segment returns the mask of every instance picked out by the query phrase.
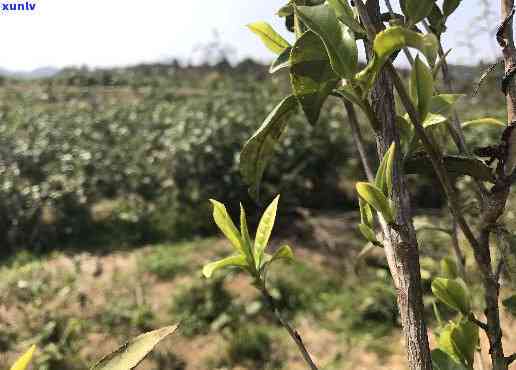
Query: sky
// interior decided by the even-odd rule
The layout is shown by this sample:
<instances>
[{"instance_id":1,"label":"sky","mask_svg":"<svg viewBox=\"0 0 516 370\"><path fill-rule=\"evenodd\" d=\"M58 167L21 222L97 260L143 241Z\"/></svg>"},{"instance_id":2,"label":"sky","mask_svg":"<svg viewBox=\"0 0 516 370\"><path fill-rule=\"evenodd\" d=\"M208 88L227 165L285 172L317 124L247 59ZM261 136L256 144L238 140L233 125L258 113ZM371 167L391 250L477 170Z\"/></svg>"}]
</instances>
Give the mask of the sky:
<instances>
[{"instance_id":1,"label":"sky","mask_svg":"<svg viewBox=\"0 0 516 370\"><path fill-rule=\"evenodd\" d=\"M185 61L202 59L199 47L214 42L216 32L221 43L233 49L232 59L236 61L249 57L265 62L272 60L273 56L244 25L259 20L269 21L286 39L292 38L283 26L283 21L273 14L287 0L28 0L37 5L33 12L0 12L0 22L1 48L0 67L18 71L26 71L45 66L61 67L70 66L108 67L169 60L175 58ZM445 49L453 48L449 58L454 63L475 63L481 60L492 60L499 54L492 36L497 25L492 22L488 27L489 18L482 14L481 0L464 0L462 5L450 19L451 24L444 40ZM499 17L499 0L482 0L494 16ZM0 0L0 4L24 2L27 0ZM464 46L464 42L475 43L475 52Z\"/></svg>"}]
</instances>

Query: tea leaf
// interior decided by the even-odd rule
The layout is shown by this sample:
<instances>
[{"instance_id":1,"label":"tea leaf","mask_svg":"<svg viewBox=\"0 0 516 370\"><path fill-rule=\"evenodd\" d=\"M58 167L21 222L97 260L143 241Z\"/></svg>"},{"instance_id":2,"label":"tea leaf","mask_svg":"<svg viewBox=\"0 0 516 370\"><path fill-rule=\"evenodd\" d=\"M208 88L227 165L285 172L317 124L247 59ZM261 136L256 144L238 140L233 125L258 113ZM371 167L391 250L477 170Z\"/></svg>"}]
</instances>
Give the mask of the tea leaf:
<instances>
[{"instance_id":1,"label":"tea leaf","mask_svg":"<svg viewBox=\"0 0 516 370\"><path fill-rule=\"evenodd\" d=\"M469 315L471 309L470 296L464 284L455 279L439 278L435 278L432 282L431 288L434 295L441 301L451 308L465 315Z\"/></svg>"},{"instance_id":2,"label":"tea leaf","mask_svg":"<svg viewBox=\"0 0 516 370\"><path fill-rule=\"evenodd\" d=\"M277 54L281 54L286 48L290 47L290 44L271 27L267 22L260 21L254 23L248 24L247 27L260 38L266 47L272 52Z\"/></svg>"},{"instance_id":3,"label":"tea leaf","mask_svg":"<svg viewBox=\"0 0 516 370\"><path fill-rule=\"evenodd\" d=\"M215 271L225 267L233 266L238 267L244 268L249 267L245 255L235 255L233 256L227 257L223 259L209 263L204 266L202 271L204 276L209 279Z\"/></svg>"},{"instance_id":4,"label":"tea leaf","mask_svg":"<svg viewBox=\"0 0 516 370\"><path fill-rule=\"evenodd\" d=\"M32 345L24 354L20 356L12 366L9 370L26 370L29 365L34 353L36 349L36 345Z\"/></svg>"}]
</instances>

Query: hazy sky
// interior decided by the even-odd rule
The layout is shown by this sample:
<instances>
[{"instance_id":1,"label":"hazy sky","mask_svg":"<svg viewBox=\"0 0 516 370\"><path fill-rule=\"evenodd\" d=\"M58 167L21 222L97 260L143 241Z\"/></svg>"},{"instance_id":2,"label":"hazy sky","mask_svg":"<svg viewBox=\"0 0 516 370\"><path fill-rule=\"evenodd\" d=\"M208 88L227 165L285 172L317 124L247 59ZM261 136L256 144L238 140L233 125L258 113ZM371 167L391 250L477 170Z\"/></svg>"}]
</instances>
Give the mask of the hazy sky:
<instances>
[{"instance_id":1,"label":"hazy sky","mask_svg":"<svg viewBox=\"0 0 516 370\"><path fill-rule=\"evenodd\" d=\"M37 4L34 13L0 13L0 33L2 37L0 67L16 70L28 70L43 66L54 66L61 67L71 65L107 66L124 65L162 60L173 57L188 60L196 46L214 41L214 30L218 31L221 41L237 49L234 58L253 57L266 62L273 57L244 26L248 23L258 20L270 21L283 35L289 36L283 27L282 21L273 14L287 0L85 0L29 0ZM472 20L481 14L480 0L464 0L463 4L450 20L453 25L448 31L445 41L448 48L455 48L450 56L452 61L472 63L482 59L493 59L498 51L494 42L484 31L477 31L477 27L486 27L485 17L475 24L475 31L472 30ZM499 13L499 1L483 0L489 3L490 10L498 17ZM466 41L475 41L477 48L475 54L460 44ZM497 25L489 25L492 34ZM17 2L22 0L3 0L2 2Z\"/></svg>"}]
</instances>

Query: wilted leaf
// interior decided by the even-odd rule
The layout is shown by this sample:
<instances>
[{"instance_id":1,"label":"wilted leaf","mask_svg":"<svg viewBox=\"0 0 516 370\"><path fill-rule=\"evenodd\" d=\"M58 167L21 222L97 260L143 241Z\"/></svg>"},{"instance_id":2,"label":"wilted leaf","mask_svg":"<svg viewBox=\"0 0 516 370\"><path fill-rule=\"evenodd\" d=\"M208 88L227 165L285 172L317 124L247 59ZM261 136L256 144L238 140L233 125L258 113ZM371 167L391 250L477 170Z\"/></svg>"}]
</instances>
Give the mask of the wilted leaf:
<instances>
[{"instance_id":1,"label":"wilted leaf","mask_svg":"<svg viewBox=\"0 0 516 370\"><path fill-rule=\"evenodd\" d=\"M222 232L229 240L236 251L245 254L245 250L243 241L239 231L234 224L226 209L225 205L215 200L211 199L210 201L213 206L213 218L216 224Z\"/></svg>"},{"instance_id":2,"label":"wilted leaf","mask_svg":"<svg viewBox=\"0 0 516 370\"><path fill-rule=\"evenodd\" d=\"M357 191L360 197L372 207L381 214L387 223L394 223L394 216L393 211L387 199L380 189L378 189L375 185L364 182L358 182L356 186Z\"/></svg>"},{"instance_id":3,"label":"wilted leaf","mask_svg":"<svg viewBox=\"0 0 516 370\"><path fill-rule=\"evenodd\" d=\"M276 214L277 212L277 208L280 196L278 194L264 212L260 220L256 233L255 241L254 246L255 257L256 263L260 263L261 257L267 246L275 221Z\"/></svg>"},{"instance_id":4,"label":"wilted leaf","mask_svg":"<svg viewBox=\"0 0 516 370\"><path fill-rule=\"evenodd\" d=\"M485 163L478 159L469 157L459 156L449 156L443 156L443 162L448 174L454 177L458 177L466 175L470 176L481 181L488 181L494 183L495 179L491 169ZM430 158L425 154L421 155L415 155L405 160L404 165L405 174L422 174L434 176L435 174Z\"/></svg>"},{"instance_id":5,"label":"wilted leaf","mask_svg":"<svg viewBox=\"0 0 516 370\"><path fill-rule=\"evenodd\" d=\"M266 166L273 153L274 147L285 130L288 116L294 111L297 105L297 100L293 95L282 100L268 116L262 125L255 133L245 144L240 156L240 171L244 180L250 187L250 193L254 198L258 198L259 192L259 186Z\"/></svg>"},{"instance_id":6,"label":"wilted leaf","mask_svg":"<svg viewBox=\"0 0 516 370\"><path fill-rule=\"evenodd\" d=\"M432 34L427 34L423 35L400 26L390 27L383 31L377 34L373 44L374 56L365 68L356 75L356 79L363 85L365 91L368 91L372 86L379 71L391 55L396 51L406 47L410 47L415 48L422 52L425 56L430 65L433 65L437 56L438 44L437 38Z\"/></svg>"},{"instance_id":7,"label":"wilted leaf","mask_svg":"<svg viewBox=\"0 0 516 370\"><path fill-rule=\"evenodd\" d=\"M318 35L322 40L325 46L332 67L336 74L344 78L351 78L355 74L358 63L358 52L354 36L347 26L339 23L335 12L329 4L325 4L317 6L298 6L296 9L298 15L305 25Z\"/></svg>"},{"instance_id":8,"label":"wilted leaf","mask_svg":"<svg viewBox=\"0 0 516 370\"><path fill-rule=\"evenodd\" d=\"M311 124L315 124L318 120L321 109L326 99L338 83L339 78L334 72L330 64L324 45L319 37L311 31L307 31L298 39L292 49L290 57L290 75L293 92L299 101L302 108Z\"/></svg>"},{"instance_id":9,"label":"wilted leaf","mask_svg":"<svg viewBox=\"0 0 516 370\"><path fill-rule=\"evenodd\" d=\"M284 68L287 68L290 64L290 60L289 62L290 54L292 49L293 48L289 47L285 49L282 52L271 65L269 69L269 73L274 73Z\"/></svg>"},{"instance_id":10,"label":"wilted leaf","mask_svg":"<svg viewBox=\"0 0 516 370\"><path fill-rule=\"evenodd\" d=\"M464 284L455 279L439 278L435 278L432 282L431 288L434 295L441 301L451 308L467 316L470 312L471 308L470 296Z\"/></svg>"},{"instance_id":11,"label":"wilted leaf","mask_svg":"<svg viewBox=\"0 0 516 370\"><path fill-rule=\"evenodd\" d=\"M202 271L204 276L209 279L215 271L225 267L229 267L232 266L237 267L244 268L248 267L247 258L243 255L235 255L220 260L209 263L204 266Z\"/></svg>"},{"instance_id":12,"label":"wilted leaf","mask_svg":"<svg viewBox=\"0 0 516 370\"><path fill-rule=\"evenodd\" d=\"M267 48L274 53L280 54L287 48L291 45L282 37L266 22L259 21L246 26L259 37Z\"/></svg>"},{"instance_id":13,"label":"wilted leaf","mask_svg":"<svg viewBox=\"0 0 516 370\"><path fill-rule=\"evenodd\" d=\"M11 370L26 370L29 365L35 351L36 347L35 345L32 345L24 354L17 359L10 369Z\"/></svg>"},{"instance_id":14,"label":"wilted leaf","mask_svg":"<svg viewBox=\"0 0 516 370\"><path fill-rule=\"evenodd\" d=\"M92 367L92 370L129 370L133 369L144 359L147 354L153 350L156 345L168 336L175 332L178 326L177 324L172 326L169 326L143 334L131 340L114 352L101 359L97 364Z\"/></svg>"}]
</instances>

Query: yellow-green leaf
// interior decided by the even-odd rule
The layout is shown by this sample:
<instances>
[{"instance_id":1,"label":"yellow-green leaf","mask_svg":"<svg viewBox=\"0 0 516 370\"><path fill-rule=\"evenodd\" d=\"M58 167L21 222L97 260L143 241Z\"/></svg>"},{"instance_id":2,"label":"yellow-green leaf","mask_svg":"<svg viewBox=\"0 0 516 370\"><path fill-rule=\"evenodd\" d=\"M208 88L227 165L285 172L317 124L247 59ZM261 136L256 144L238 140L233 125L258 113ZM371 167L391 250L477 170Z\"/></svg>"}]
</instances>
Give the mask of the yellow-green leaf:
<instances>
[{"instance_id":1,"label":"yellow-green leaf","mask_svg":"<svg viewBox=\"0 0 516 370\"><path fill-rule=\"evenodd\" d=\"M393 142L384 156L382 160L376 175L375 184L378 188L382 190L387 197L392 193L392 181L394 165L395 158L396 152L396 146L394 142Z\"/></svg>"},{"instance_id":2,"label":"yellow-green leaf","mask_svg":"<svg viewBox=\"0 0 516 370\"><path fill-rule=\"evenodd\" d=\"M376 35L373 45L374 56L365 68L356 75L356 79L360 82L365 93L372 87L378 73L390 56L396 51L406 47L416 48L424 54L429 64L434 65L437 56L438 46L438 41L435 35L431 34L427 34L423 35L400 26L390 27Z\"/></svg>"},{"instance_id":3,"label":"yellow-green leaf","mask_svg":"<svg viewBox=\"0 0 516 370\"><path fill-rule=\"evenodd\" d=\"M233 266L243 268L249 267L245 255L235 255L233 256L227 257L223 259L209 263L204 266L202 271L204 276L209 279L215 271L225 267Z\"/></svg>"},{"instance_id":4,"label":"yellow-green leaf","mask_svg":"<svg viewBox=\"0 0 516 370\"><path fill-rule=\"evenodd\" d=\"M154 348L161 341L176 331L178 325L172 325L174 326L169 326L143 334L131 340L114 352L101 359L97 364L92 367L92 370L130 370L135 368Z\"/></svg>"},{"instance_id":5,"label":"yellow-green leaf","mask_svg":"<svg viewBox=\"0 0 516 370\"><path fill-rule=\"evenodd\" d=\"M271 27L267 22L260 21L254 23L248 24L247 27L260 38L266 47L272 52L277 54L281 54L286 48L290 47L290 44Z\"/></svg>"},{"instance_id":6,"label":"yellow-green leaf","mask_svg":"<svg viewBox=\"0 0 516 370\"><path fill-rule=\"evenodd\" d=\"M469 128L486 125L488 126L492 126L496 127L505 128L506 126L503 122L497 119L486 117L488 118L483 118L467 121L463 123L462 124L462 128Z\"/></svg>"},{"instance_id":7,"label":"yellow-green leaf","mask_svg":"<svg viewBox=\"0 0 516 370\"><path fill-rule=\"evenodd\" d=\"M256 262L258 263L263 253L267 247L269 240L275 221L279 199L279 195L274 198L263 214L260 220L256 233L255 241L254 245L255 257Z\"/></svg>"},{"instance_id":8,"label":"yellow-green leaf","mask_svg":"<svg viewBox=\"0 0 516 370\"><path fill-rule=\"evenodd\" d=\"M35 345L32 345L24 354L17 359L10 369L11 370L26 370L32 358L35 351L36 347Z\"/></svg>"},{"instance_id":9,"label":"yellow-green leaf","mask_svg":"<svg viewBox=\"0 0 516 370\"><path fill-rule=\"evenodd\" d=\"M433 293L438 299L451 308L465 315L469 315L471 308L470 296L464 283L457 279L437 278L432 281L431 289Z\"/></svg>"},{"instance_id":10,"label":"yellow-green leaf","mask_svg":"<svg viewBox=\"0 0 516 370\"><path fill-rule=\"evenodd\" d=\"M290 60L289 62L290 54L292 49L293 48L289 47L283 50L283 51L276 59L271 65L268 72L272 74L284 68L287 68L290 64Z\"/></svg>"},{"instance_id":11,"label":"yellow-green leaf","mask_svg":"<svg viewBox=\"0 0 516 370\"><path fill-rule=\"evenodd\" d=\"M213 206L213 218L216 224L222 232L229 240L236 251L245 254L244 242L243 241L239 231L234 224L226 209L225 205L215 200L211 199L210 201Z\"/></svg>"},{"instance_id":12,"label":"yellow-green leaf","mask_svg":"<svg viewBox=\"0 0 516 370\"><path fill-rule=\"evenodd\" d=\"M410 83L410 94L419 113L419 117L423 123L429 111L431 101L434 89L434 82L431 70L420 60L419 55L417 55L412 69Z\"/></svg>"},{"instance_id":13,"label":"yellow-green leaf","mask_svg":"<svg viewBox=\"0 0 516 370\"><path fill-rule=\"evenodd\" d=\"M280 259L294 260L294 255L292 249L287 245L283 245L274 252L276 253L273 254L270 262Z\"/></svg>"},{"instance_id":14,"label":"yellow-green leaf","mask_svg":"<svg viewBox=\"0 0 516 370\"><path fill-rule=\"evenodd\" d=\"M357 191L360 197L378 212L381 214L387 223L394 223L394 214L392 209L387 199L381 190L374 185L369 183L363 182L358 182L356 186Z\"/></svg>"},{"instance_id":15,"label":"yellow-green leaf","mask_svg":"<svg viewBox=\"0 0 516 370\"><path fill-rule=\"evenodd\" d=\"M370 206L360 197L358 197L359 201L359 205L361 218L361 223L366 225L372 228L374 219L372 210Z\"/></svg>"}]
</instances>

